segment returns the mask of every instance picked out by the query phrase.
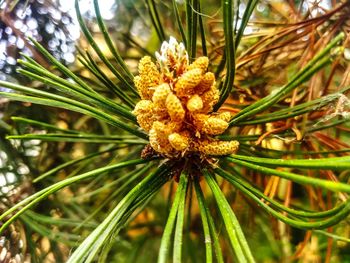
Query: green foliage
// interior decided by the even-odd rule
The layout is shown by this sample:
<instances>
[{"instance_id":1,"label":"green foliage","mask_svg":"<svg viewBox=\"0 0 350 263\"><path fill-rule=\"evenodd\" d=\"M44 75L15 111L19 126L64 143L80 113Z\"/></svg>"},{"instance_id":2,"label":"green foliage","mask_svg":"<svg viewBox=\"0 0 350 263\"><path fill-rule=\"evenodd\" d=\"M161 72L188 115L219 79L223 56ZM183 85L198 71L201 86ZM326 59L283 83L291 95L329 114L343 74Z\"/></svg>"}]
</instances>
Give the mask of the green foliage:
<instances>
[{"instance_id":1,"label":"green foliage","mask_svg":"<svg viewBox=\"0 0 350 263\"><path fill-rule=\"evenodd\" d=\"M293 251L301 257L286 228L300 229L302 234L293 236L301 245L306 230L312 237L349 243L349 237L339 235L332 230L349 229L341 223L350 213L349 193L350 147L343 138L347 138L349 116L346 103L342 102L348 93L342 52L345 35L338 26L332 33L333 39L320 37L320 49L304 51L309 56L295 55L304 62L293 61L294 70L283 68L275 61L273 70L280 70L281 80L276 85L268 68L257 83L245 81L255 77L250 63L264 63L273 50L290 45L288 38L295 30L286 31L277 27L271 34L283 35L273 40L243 33L259 14L256 8L258 1L222 1L219 14L223 46L215 43L215 32L208 27L211 18L204 15L209 9L203 1L195 0L158 2L147 0L143 3L135 2L133 7L141 5L148 10L148 17L137 17L151 24L159 42L166 40L168 35L177 34L185 44L191 61L202 55L208 55L220 89L220 98L214 111L228 110L233 113L228 131L217 137L226 140L238 140L240 144L238 152L229 156L211 156L168 158L150 150L147 134L139 128L132 111L139 98L133 79L136 73L130 58L135 56L137 61L147 53L147 44L137 45L139 38L131 39L134 46L131 52L123 50L109 33L96 0L94 4L97 24L107 49L103 49L81 14L78 0L75 3L78 20L90 49L80 50L79 59L83 66L81 72L65 66L51 55L40 43L31 39L38 52L50 62L51 67L47 68L25 55L18 72L42 84L38 88L1 81L0 86L12 90L0 92L1 97L20 102L41 105L42 109L59 110L66 118L68 127L60 127L55 119L46 121L24 116L11 116L13 127L0 120L0 128L11 142L41 141L43 158L50 159L46 146L55 142L58 148L51 163L44 167L40 167L40 157L35 160L40 171L30 178L34 192L10 205L0 216L2 232L17 220L26 225L28 236L44 236L52 242L51 249L58 244L65 244L61 255L54 256L57 262L62 258L69 263L92 262L155 262L155 247L159 247L158 262L169 262L172 252L172 262L192 262L198 256L209 262L259 262L272 256L276 262L294 255L284 255L293 245ZM348 8L345 4L320 17L326 21L334 14L342 15ZM165 25L162 13L174 15L174 25ZM318 87L323 97L315 97L312 91ZM321 32L326 35L332 25L325 25ZM279 233L281 242L273 238L274 231ZM326 84L314 84L321 76ZM239 3L244 4L244 12L239 14ZM83 153L71 159L75 150ZM266 239L274 244L266 248ZM306 26L316 21L308 18ZM322 254L326 247L319 254L328 259L330 255ZM22 133L21 125L30 129ZM39 254L38 260L43 262L45 257ZM240 46L250 46L244 52ZM247 74L243 81L239 74ZM82 70L89 73L85 79ZM253 252L265 250L265 254ZM256 229L250 230L252 223Z\"/></svg>"}]
</instances>

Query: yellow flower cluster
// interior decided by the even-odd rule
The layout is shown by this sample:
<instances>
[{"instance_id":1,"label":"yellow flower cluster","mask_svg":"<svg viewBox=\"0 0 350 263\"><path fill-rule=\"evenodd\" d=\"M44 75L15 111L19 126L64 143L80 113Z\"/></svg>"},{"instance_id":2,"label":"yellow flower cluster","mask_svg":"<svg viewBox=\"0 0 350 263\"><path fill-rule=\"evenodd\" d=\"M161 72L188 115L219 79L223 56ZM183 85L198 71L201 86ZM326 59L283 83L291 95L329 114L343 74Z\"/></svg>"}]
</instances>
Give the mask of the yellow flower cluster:
<instances>
[{"instance_id":1,"label":"yellow flower cluster","mask_svg":"<svg viewBox=\"0 0 350 263\"><path fill-rule=\"evenodd\" d=\"M191 64L188 63L188 57L183 45L172 38L168 42L163 43L160 54L156 53L160 71L150 57L146 56L141 59L139 65L139 76L135 77L134 82L141 97L133 112L137 118L140 127L148 133L151 147L157 152L169 158L175 158L194 152L203 155L225 155L233 153L238 149L239 143L235 141L222 141L216 140L211 136L222 134L228 127L228 122L231 116L229 112L216 113L212 111L219 98L219 92L215 84L215 77L213 73L207 71L209 61L207 57L200 57Z\"/></svg>"}]
</instances>

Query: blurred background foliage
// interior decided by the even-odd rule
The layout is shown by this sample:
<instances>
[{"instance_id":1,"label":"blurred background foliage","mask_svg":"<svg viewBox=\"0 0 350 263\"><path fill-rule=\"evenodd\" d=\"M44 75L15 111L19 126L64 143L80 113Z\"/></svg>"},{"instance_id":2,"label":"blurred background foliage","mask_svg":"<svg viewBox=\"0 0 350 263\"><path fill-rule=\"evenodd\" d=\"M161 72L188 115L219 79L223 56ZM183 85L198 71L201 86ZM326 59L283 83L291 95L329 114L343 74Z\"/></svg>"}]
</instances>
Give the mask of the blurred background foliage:
<instances>
[{"instance_id":1,"label":"blurred background foliage","mask_svg":"<svg viewBox=\"0 0 350 263\"><path fill-rule=\"evenodd\" d=\"M29 133L41 134L59 129L78 130L93 134L113 135L116 131L104 123L78 113L26 103L12 102L0 97L0 212L32 193L57 181L110 163L117 159L127 160L138 157L139 149L132 151L114 145L111 140L96 138L83 140L58 140L54 142L41 142L37 140L6 140L4 135ZM236 91L224 105L234 111L263 97L285 82L316 53L323 48L341 31L350 33L349 1L340 2L333 0L273 1L259 1L237 51ZM120 187L120 179L95 180L67 188L55 194L25 214L4 233L0 240L0 262L64 262L72 249L104 218L126 192L137 183L138 174L142 169L124 171L123 178L129 178L130 186ZM81 35L74 9L74 1L58 0L26 0L2 1L0 5L0 79L36 87L44 85L16 73L17 59L29 56L56 74L61 74L33 46L26 37L32 37L38 41L55 57L107 97L114 97L114 93L106 89L96 76L84 66L81 54L91 54L91 59L115 83L119 82L92 51L91 47ZM223 182L221 186L242 224L258 262L350 262L349 245L350 229L348 219L329 231L306 231L287 226L257 209L255 205ZM161 44L156 36L157 32L151 26L148 6L143 1L109 0L100 2L101 12L112 38L132 72L136 72L138 60L146 53L152 56ZM292 151L296 146L289 143L296 137L311 133L297 145L301 153L308 151L349 151L349 124L342 125L342 130L329 129L324 132L313 133L297 128L297 123L306 122L305 116L292 122L282 121L266 125L266 120L240 129L239 134L248 136L246 146L260 152L264 149L275 150L277 157L283 151ZM107 245L106 252L118 248L108 262L155 262L173 191L172 184L163 189L144 212L137 214L129 227L112 242ZM350 85L350 51L347 37L344 43L345 50L343 56L334 60L331 66L320 71L282 103L292 106L321 97ZM291 200L302 207L307 199L308 208L332 208L331 196L324 197L321 192L305 191L287 181L277 177L263 178L253 171L246 172L249 176L265 189L265 194L286 203ZM221 68L225 42L222 25L219 1L209 0L202 5L202 15L206 22L206 34L208 55L216 68ZM193 210L190 229L186 235L187 246L184 250L191 262L204 262L205 256L201 247L202 234L198 207L188 207ZM317 121L321 120L322 124L348 116L350 109L350 99L344 95L330 99L331 103L315 105L320 111L313 113ZM97 24L91 3L87 0L81 0L80 4L84 18L95 40L107 58L114 62ZM156 1L162 24L168 34L180 39L180 35L175 26L171 2ZM267 137L291 129L290 141ZM71 160L77 160L75 165L64 169L50 170ZM236 11L242 16L246 6L246 1L241 1ZM224 247L225 262L231 262L229 247ZM44 174L46 180L32 181L37 177ZM184 8L184 1L178 0L178 8ZM223 223L218 221L219 233L223 227ZM349 171L340 175L349 179ZM54 126L46 126L40 122L50 123ZM319 90L320 83L327 83ZM213 206L213 200L209 198L209 204ZM327 178L334 176L328 171ZM37 123L25 119L36 119ZM12 116L23 117L14 120Z\"/></svg>"}]
</instances>

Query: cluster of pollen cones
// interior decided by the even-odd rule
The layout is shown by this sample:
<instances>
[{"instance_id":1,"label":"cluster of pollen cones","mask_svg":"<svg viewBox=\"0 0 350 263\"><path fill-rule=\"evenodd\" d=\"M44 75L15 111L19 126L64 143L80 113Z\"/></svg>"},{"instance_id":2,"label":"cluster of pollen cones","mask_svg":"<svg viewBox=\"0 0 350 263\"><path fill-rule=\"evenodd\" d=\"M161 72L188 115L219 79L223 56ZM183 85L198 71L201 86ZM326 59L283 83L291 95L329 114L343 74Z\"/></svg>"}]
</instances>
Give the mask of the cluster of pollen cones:
<instances>
[{"instance_id":1,"label":"cluster of pollen cones","mask_svg":"<svg viewBox=\"0 0 350 263\"><path fill-rule=\"evenodd\" d=\"M169 42L163 42L160 53L156 52L158 67L147 55L141 59L139 65L139 76L134 77L134 83L137 88L141 98L133 111L141 128L149 134L149 141L152 148L157 152L169 158L179 158L191 153L197 153L201 155L227 155L235 152L239 145L237 141L220 141L213 137L223 133L228 127L228 123L231 117L229 112L213 112L213 107L219 100L219 91L215 84L215 77L213 73L207 71L209 61L207 57L199 57L193 63L189 64L187 53L182 43L178 43L173 37Z\"/></svg>"}]
</instances>

